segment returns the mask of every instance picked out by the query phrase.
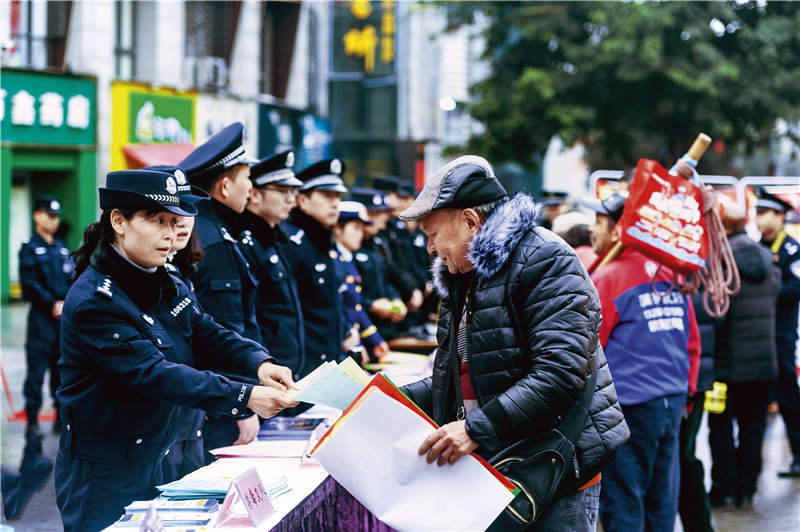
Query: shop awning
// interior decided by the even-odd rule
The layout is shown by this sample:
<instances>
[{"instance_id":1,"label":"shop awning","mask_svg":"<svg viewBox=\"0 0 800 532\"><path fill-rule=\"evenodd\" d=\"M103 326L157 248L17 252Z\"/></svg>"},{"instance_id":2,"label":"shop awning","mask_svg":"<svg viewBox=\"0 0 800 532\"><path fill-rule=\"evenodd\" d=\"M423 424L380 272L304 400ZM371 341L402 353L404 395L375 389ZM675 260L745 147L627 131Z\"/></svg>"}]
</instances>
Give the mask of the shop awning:
<instances>
[{"instance_id":1,"label":"shop awning","mask_svg":"<svg viewBox=\"0 0 800 532\"><path fill-rule=\"evenodd\" d=\"M194 149L194 145L190 143L167 143L163 144L147 144L129 145L122 148L128 168L134 169L152 165L176 165L188 155Z\"/></svg>"}]
</instances>

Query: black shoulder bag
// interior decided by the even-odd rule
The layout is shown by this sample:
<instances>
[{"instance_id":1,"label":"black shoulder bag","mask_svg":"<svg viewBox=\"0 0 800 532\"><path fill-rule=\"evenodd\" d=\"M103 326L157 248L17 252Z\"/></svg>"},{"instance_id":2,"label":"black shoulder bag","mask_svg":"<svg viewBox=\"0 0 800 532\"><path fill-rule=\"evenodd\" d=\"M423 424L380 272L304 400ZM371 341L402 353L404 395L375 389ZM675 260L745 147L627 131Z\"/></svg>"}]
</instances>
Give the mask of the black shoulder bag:
<instances>
[{"instance_id":1,"label":"black shoulder bag","mask_svg":"<svg viewBox=\"0 0 800 532\"><path fill-rule=\"evenodd\" d=\"M585 384L581 397L557 426L547 432L524 439L505 449L490 459L490 463L521 491L489 527L489 531L506 531L525 530L532 526L554 500L575 492L588 479L581 475L575 450L576 443L585 425L597 378L597 355L591 357L591 374Z\"/></svg>"}]
</instances>

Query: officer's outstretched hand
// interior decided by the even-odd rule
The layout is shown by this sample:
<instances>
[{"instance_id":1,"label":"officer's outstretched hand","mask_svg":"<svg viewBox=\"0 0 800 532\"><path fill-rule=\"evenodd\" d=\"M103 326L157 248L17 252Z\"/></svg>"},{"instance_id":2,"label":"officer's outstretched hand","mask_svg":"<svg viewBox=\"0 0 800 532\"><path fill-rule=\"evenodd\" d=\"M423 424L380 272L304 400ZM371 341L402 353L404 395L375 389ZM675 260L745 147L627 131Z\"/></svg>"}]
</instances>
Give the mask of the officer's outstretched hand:
<instances>
[{"instance_id":1,"label":"officer's outstretched hand","mask_svg":"<svg viewBox=\"0 0 800 532\"><path fill-rule=\"evenodd\" d=\"M286 392L290 389L297 389L292 377L292 373L289 368L269 362L263 362L258 369L258 378L260 383L264 386L271 387L281 391Z\"/></svg>"},{"instance_id":2,"label":"officer's outstretched hand","mask_svg":"<svg viewBox=\"0 0 800 532\"><path fill-rule=\"evenodd\" d=\"M264 418L269 418L275 415L284 409L296 406L298 403L290 398L286 393L275 388L264 386L253 387L247 407L259 415Z\"/></svg>"}]
</instances>

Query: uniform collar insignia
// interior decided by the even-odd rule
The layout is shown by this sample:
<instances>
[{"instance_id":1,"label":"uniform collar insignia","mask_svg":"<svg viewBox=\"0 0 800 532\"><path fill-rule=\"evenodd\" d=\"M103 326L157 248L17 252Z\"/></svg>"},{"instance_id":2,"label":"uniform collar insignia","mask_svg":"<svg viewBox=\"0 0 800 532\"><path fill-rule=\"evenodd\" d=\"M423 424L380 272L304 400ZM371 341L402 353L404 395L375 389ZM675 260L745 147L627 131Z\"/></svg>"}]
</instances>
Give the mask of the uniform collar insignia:
<instances>
[{"instance_id":1,"label":"uniform collar insignia","mask_svg":"<svg viewBox=\"0 0 800 532\"><path fill-rule=\"evenodd\" d=\"M153 318L146 314L142 314L142 318L150 325L153 325L154 323L154 322Z\"/></svg>"}]
</instances>

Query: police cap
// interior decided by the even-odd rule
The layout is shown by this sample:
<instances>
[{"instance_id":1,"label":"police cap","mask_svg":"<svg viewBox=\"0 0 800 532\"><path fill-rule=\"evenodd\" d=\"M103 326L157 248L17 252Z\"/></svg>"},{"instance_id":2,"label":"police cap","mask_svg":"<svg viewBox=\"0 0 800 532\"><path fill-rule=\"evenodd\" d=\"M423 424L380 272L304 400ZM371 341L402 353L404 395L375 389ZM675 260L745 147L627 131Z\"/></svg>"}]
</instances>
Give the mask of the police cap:
<instances>
[{"instance_id":1,"label":"police cap","mask_svg":"<svg viewBox=\"0 0 800 532\"><path fill-rule=\"evenodd\" d=\"M178 185L174 174L153 170L145 170L126 170L107 173L106 188L99 188L100 207L105 210L113 208L128 209L148 209L165 210L172 213L184 216L193 216L197 215L197 209L178 194Z\"/></svg>"},{"instance_id":2,"label":"police cap","mask_svg":"<svg viewBox=\"0 0 800 532\"><path fill-rule=\"evenodd\" d=\"M244 139L244 125L240 122L235 122L215 134L189 154L178 166L182 168L190 182L203 186L212 183L214 179L228 169L239 164L251 164L259 162L248 156L245 150Z\"/></svg>"},{"instance_id":3,"label":"police cap","mask_svg":"<svg viewBox=\"0 0 800 532\"><path fill-rule=\"evenodd\" d=\"M295 154L293 150L289 150L264 158L251 166L250 179L255 187L260 187L269 184L297 187L303 185L303 182L296 178L292 168L295 161Z\"/></svg>"},{"instance_id":4,"label":"police cap","mask_svg":"<svg viewBox=\"0 0 800 532\"><path fill-rule=\"evenodd\" d=\"M39 195L34 200L34 204L33 211L44 210L50 215L57 216L61 216L61 205L58 199L52 195Z\"/></svg>"},{"instance_id":5,"label":"police cap","mask_svg":"<svg viewBox=\"0 0 800 532\"><path fill-rule=\"evenodd\" d=\"M785 213L790 211L794 208L791 204L777 196L768 192L762 187L761 187L755 191L758 198L756 204L756 209L771 209L780 213Z\"/></svg>"},{"instance_id":6,"label":"police cap","mask_svg":"<svg viewBox=\"0 0 800 532\"><path fill-rule=\"evenodd\" d=\"M199 201L210 198L209 194L199 187L189 184L183 170L175 166L165 165L152 165L142 168L146 170L154 170L172 174L175 178L177 184L178 194L182 200L193 204Z\"/></svg>"},{"instance_id":7,"label":"police cap","mask_svg":"<svg viewBox=\"0 0 800 532\"><path fill-rule=\"evenodd\" d=\"M387 197L385 193L374 189L366 188L355 188L351 190L351 199L364 205L368 211L378 212L383 211L389 211L393 209L388 203Z\"/></svg>"},{"instance_id":8,"label":"police cap","mask_svg":"<svg viewBox=\"0 0 800 532\"><path fill-rule=\"evenodd\" d=\"M364 204L356 201L344 201L339 204L339 216L338 221L340 223L352 220L359 220L365 224L372 225L372 223L367 216L367 210Z\"/></svg>"},{"instance_id":9,"label":"police cap","mask_svg":"<svg viewBox=\"0 0 800 532\"><path fill-rule=\"evenodd\" d=\"M309 192L313 190L319 190L332 191L346 193L347 190L341 177L345 168L344 164L338 157L317 162L297 173L296 177L304 182L300 188L301 192Z\"/></svg>"}]
</instances>

